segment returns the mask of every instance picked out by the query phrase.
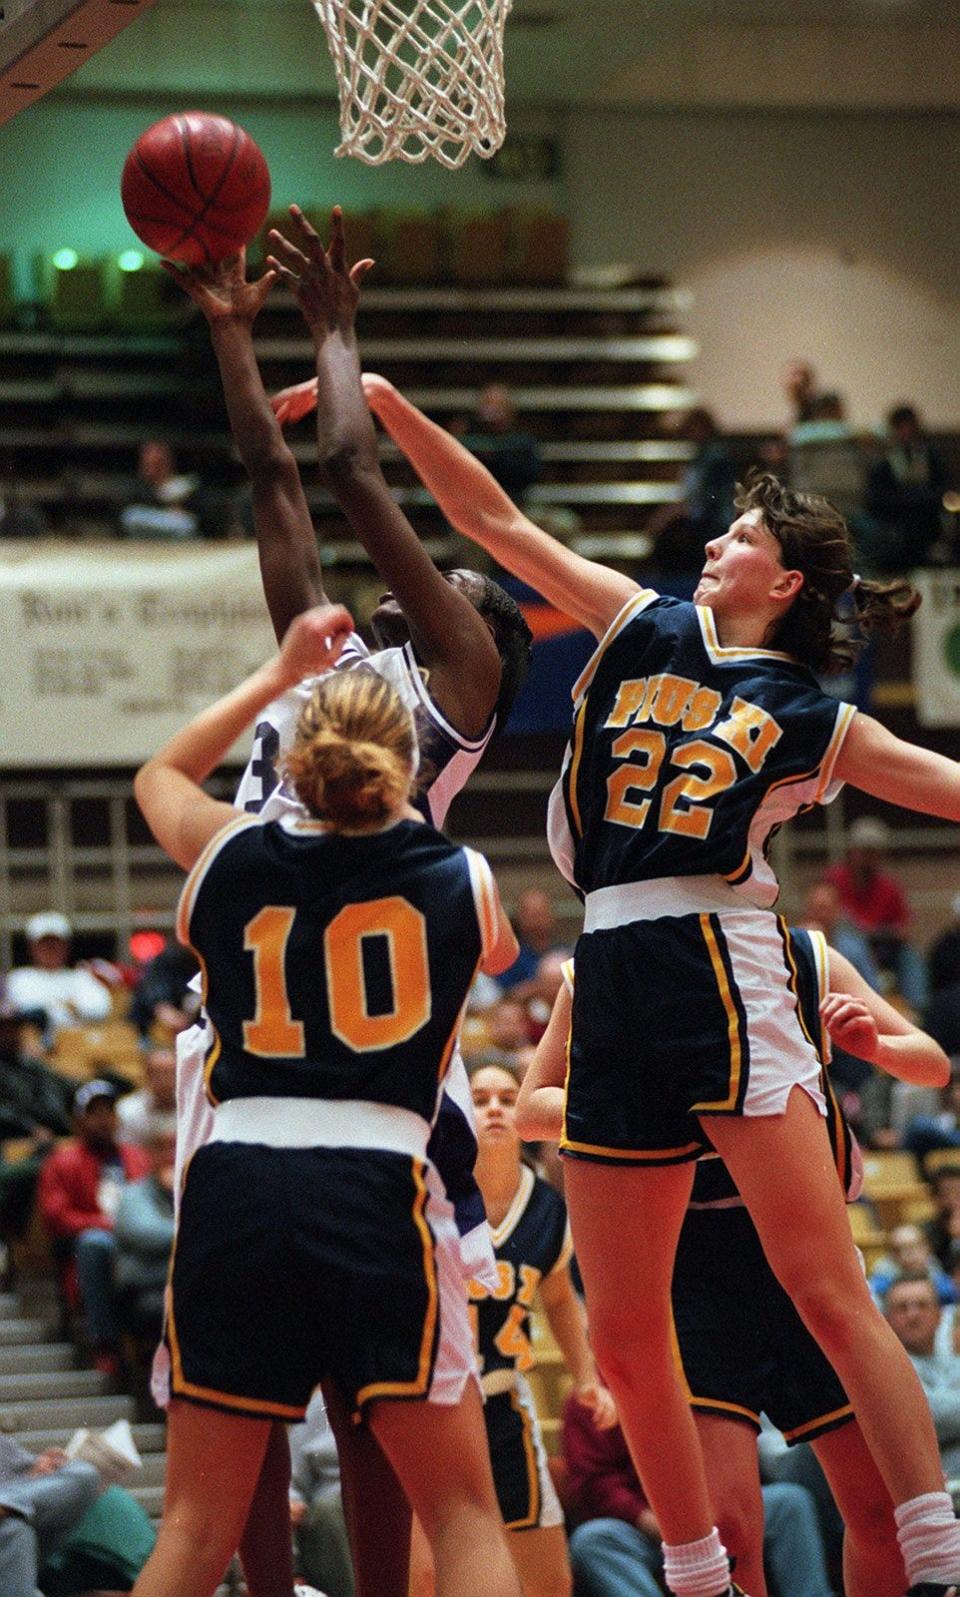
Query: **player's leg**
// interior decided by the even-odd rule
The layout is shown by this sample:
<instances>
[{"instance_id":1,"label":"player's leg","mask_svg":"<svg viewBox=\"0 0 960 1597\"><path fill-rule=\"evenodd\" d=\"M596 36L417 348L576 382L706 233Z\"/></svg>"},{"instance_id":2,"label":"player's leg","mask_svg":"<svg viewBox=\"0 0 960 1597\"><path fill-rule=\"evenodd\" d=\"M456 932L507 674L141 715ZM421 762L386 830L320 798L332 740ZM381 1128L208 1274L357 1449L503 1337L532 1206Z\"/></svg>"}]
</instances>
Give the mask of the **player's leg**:
<instances>
[{"instance_id":1,"label":"player's leg","mask_svg":"<svg viewBox=\"0 0 960 1597\"><path fill-rule=\"evenodd\" d=\"M847 1597L900 1597L906 1584L903 1561L898 1544L891 1500L857 1422L854 1420L815 1439L810 1444L826 1476L845 1527L843 1558L844 1589Z\"/></svg>"},{"instance_id":2,"label":"player's leg","mask_svg":"<svg viewBox=\"0 0 960 1597\"><path fill-rule=\"evenodd\" d=\"M494 1491L479 1393L471 1383L457 1404L380 1400L371 1405L370 1423L426 1533L434 1558L437 1597L460 1597L461 1593L482 1591L488 1597L521 1597L519 1583L510 1557Z\"/></svg>"},{"instance_id":3,"label":"player's leg","mask_svg":"<svg viewBox=\"0 0 960 1597\"><path fill-rule=\"evenodd\" d=\"M852 1239L824 1123L804 1091L793 1089L784 1115L750 1118L711 1116L706 1126L714 1145L727 1165L751 1213L769 1262L806 1324L833 1365L855 1409L864 1437L894 1503L899 1538L909 1582L951 1585L960 1578L960 1529L945 1491L936 1438L927 1401L906 1352L872 1302Z\"/></svg>"},{"instance_id":4,"label":"player's leg","mask_svg":"<svg viewBox=\"0 0 960 1597\"><path fill-rule=\"evenodd\" d=\"M412 1510L398 1478L369 1426L354 1424L350 1411L333 1380L321 1383L328 1416L336 1442L341 1475L341 1493L354 1570L355 1597L407 1597L409 1583Z\"/></svg>"},{"instance_id":5,"label":"player's leg","mask_svg":"<svg viewBox=\"0 0 960 1597\"><path fill-rule=\"evenodd\" d=\"M831 1361L856 1410L867 1442L896 1501L942 1489L942 1471L929 1409L908 1356L872 1302L854 1245L823 1119L806 1093L794 1088L783 1116L705 1118L705 1127L738 1186L760 1236L769 1263L803 1319Z\"/></svg>"},{"instance_id":6,"label":"player's leg","mask_svg":"<svg viewBox=\"0 0 960 1597\"><path fill-rule=\"evenodd\" d=\"M289 1491L291 1476L290 1454L287 1427L282 1421L273 1421L259 1475L240 1543L239 1552L250 1597L289 1597L293 1590L293 1570Z\"/></svg>"},{"instance_id":7,"label":"player's leg","mask_svg":"<svg viewBox=\"0 0 960 1597\"><path fill-rule=\"evenodd\" d=\"M616 1400L621 1425L646 1494L667 1544L695 1543L710 1534L714 1521L696 1429L673 1357L673 1329L670 1292L675 1250L693 1180L693 1165L615 1167L592 1161L567 1159L565 1169L565 1187L577 1258L589 1307L590 1335L597 1363Z\"/></svg>"},{"instance_id":8,"label":"player's leg","mask_svg":"<svg viewBox=\"0 0 960 1597\"><path fill-rule=\"evenodd\" d=\"M764 1508L760 1484L756 1432L749 1422L694 1410L695 1422L703 1453L707 1479L721 1539L735 1565L736 1581L753 1597L767 1597L763 1558Z\"/></svg>"},{"instance_id":9,"label":"player's leg","mask_svg":"<svg viewBox=\"0 0 960 1597\"><path fill-rule=\"evenodd\" d=\"M194 1404L181 1399L170 1403L167 1434L167 1476L163 1514L155 1548L133 1587L136 1597L211 1597L241 1539L270 1437L271 1422Z\"/></svg>"},{"instance_id":10,"label":"player's leg","mask_svg":"<svg viewBox=\"0 0 960 1597\"><path fill-rule=\"evenodd\" d=\"M553 1525L509 1533L508 1545L521 1582L524 1597L570 1597L572 1589L572 1578L567 1551L566 1535L562 1525Z\"/></svg>"}]
</instances>

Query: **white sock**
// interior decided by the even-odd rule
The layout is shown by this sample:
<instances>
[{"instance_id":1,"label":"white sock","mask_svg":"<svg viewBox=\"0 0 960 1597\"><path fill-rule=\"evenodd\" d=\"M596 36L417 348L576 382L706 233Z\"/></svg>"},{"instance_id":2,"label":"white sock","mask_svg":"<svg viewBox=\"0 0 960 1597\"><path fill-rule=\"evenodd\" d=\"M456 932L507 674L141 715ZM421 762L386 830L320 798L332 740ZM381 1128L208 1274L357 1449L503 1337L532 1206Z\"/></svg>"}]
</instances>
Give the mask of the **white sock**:
<instances>
[{"instance_id":1,"label":"white sock","mask_svg":"<svg viewBox=\"0 0 960 1597\"><path fill-rule=\"evenodd\" d=\"M945 1491L924 1494L904 1502L895 1508L898 1539L903 1556L909 1585L927 1582L946 1584L960 1581L960 1524L955 1517L951 1497Z\"/></svg>"},{"instance_id":2,"label":"white sock","mask_svg":"<svg viewBox=\"0 0 960 1597\"><path fill-rule=\"evenodd\" d=\"M673 1546L663 1543L665 1581L670 1591L678 1597L724 1597L729 1588L730 1574L727 1552L720 1540L718 1531L715 1527L708 1536L699 1540Z\"/></svg>"}]
</instances>

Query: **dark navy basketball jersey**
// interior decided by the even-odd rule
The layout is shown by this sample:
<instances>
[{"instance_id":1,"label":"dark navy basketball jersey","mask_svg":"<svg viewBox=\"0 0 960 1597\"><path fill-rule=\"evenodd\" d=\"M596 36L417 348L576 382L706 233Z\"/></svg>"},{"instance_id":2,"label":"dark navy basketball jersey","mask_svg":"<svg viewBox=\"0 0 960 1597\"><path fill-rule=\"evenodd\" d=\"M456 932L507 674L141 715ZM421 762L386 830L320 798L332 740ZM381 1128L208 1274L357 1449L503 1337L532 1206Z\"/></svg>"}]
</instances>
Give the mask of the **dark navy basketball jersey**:
<instances>
[{"instance_id":1,"label":"dark navy basketball jersey","mask_svg":"<svg viewBox=\"0 0 960 1597\"><path fill-rule=\"evenodd\" d=\"M574 688L574 724L561 778L551 797L549 825L552 854L560 870L582 894L613 885L669 877L718 873L760 908L776 900L778 884L766 858L766 845L782 823L801 809L833 797L832 768L855 709L826 695L806 667L776 650L720 646L711 610L642 590L620 612Z\"/></svg>"},{"instance_id":2,"label":"dark navy basketball jersey","mask_svg":"<svg viewBox=\"0 0 960 1597\"><path fill-rule=\"evenodd\" d=\"M860 1176L860 1162L854 1138L829 1080L830 1041L820 1014L820 1004L828 989L828 949L822 933L788 927L782 917L778 919L788 980L794 995L801 1028L816 1050L822 1066L820 1085L826 1099L827 1127L839 1179L847 1198L856 1197ZM729 1207L732 1201L741 1201L734 1180L718 1155L708 1153L697 1161L691 1207L696 1208L719 1206Z\"/></svg>"},{"instance_id":3,"label":"dark navy basketball jersey","mask_svg":"<svg viewBox=\"0 0 960 1597\"><path fill-rule=\"evenodd\" d=\"M524 1164L517 1193L499 1228L490 1227L498 1276L498 1286L492 1290L475 1279L469 1283L469 1296L476 1318L479 1365L482 1375L501 1369L527 1371L535 1362L527 1332L530 1310L541 1280L568 1262L572 1251L564 1202L558 1193Z\"/></svg>"},{"instance_id":4,"label":"dark navy basketball jersey","mask_svg":"<svg viewBox=\"0 0 960 1597\"><path fill-rule=\"evenodd\" d=\"M493 876L482 856L455 846L427 824L406 820L373 834L348 836L324 829L319 822L289 817L268 824L242 819L216 836L187 879L178 914L178 934L197 952L204 974L204 1004L215 1034L206 1065L207 1092L213 1102L257 1095L360 1099L402 1107L431 1121L476 966L497 939Z\"/></svg>"}]
</instances>

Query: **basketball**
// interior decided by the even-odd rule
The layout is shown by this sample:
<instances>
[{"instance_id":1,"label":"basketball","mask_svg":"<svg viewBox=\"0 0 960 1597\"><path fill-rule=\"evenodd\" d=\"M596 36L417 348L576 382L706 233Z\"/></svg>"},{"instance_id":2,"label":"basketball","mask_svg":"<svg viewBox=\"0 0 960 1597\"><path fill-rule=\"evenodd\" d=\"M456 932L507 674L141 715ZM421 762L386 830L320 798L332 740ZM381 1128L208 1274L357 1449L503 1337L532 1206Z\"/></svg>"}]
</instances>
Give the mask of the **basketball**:
<instances>
[{"instance_id":1,"label":"basketball","mask_svg":"<svg viewBox=\"0 0 960 1597\"><path fill-rule=\"evenodd\" d=\"M126 217L137 236L149 247L165 257L192 266L214 263L236 253L256 235L266 218L270 199L270 174L264 155L248 133L225 117L197 111L174 114L154 124L141 134L125 159L121 183L121 197Z\"/></svg>"}]
</instances>

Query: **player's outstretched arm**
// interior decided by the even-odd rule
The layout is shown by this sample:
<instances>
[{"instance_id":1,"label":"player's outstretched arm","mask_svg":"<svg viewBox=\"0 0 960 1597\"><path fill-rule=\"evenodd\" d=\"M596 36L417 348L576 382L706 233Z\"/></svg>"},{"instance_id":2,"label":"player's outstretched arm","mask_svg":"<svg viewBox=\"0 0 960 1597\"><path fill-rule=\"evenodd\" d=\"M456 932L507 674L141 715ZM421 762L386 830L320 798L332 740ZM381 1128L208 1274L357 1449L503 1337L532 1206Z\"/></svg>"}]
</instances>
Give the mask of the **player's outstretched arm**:
<instances>
[{"instance_id":1,"label":"player's outstretched arm","mask_svg":"<svg viewBox=\"0 0 960 1597\"><path fill-rule=\"evenodd\" d=\"M354 323L360 284L370 263L363 260L348 269L345 262L342 214L334 209L328 251L297 206L290 208L296 243L275 232L270 237L276 252L270 263L294 291L315 341L317 370L317 422L319 462L352 527L404 612L418 658L431 672L431 696L461 733L478 737L486 730L499 692L501 664L491 633L467 596L442 578L387 486L379 464L375 432L362 392Z\"/></svg>"},{"instance_id":2,"label":"player's outstretched arm","mask_svg":"<svg viewBox=\"0 0 960 1597\"><path fill-rule=\"evenodd\" d=\"M833 948L828 948L829 990L821 1005L821 1014L832 1040L845 1051L864 1059L893 1076L916 1085L943 1087L950 1081L950 1059L931 1036L908 1020L869 985L850 962Z\"/></svg>"},{"instance_id":3,"label":"player's outstretched arm","mask_svg":"<svg viewBox=\"0 0 960 1597\"><path fill-rule=\"evenodd\" d=\"M563 1124L563 1106L567 1048L572 1014L572 996L565 984L557 995L546 1030L537 1045L533 1059L521 1083L516 1108L516 1124L519 1135L526 1141L560 1141Z\"/></svg>"},{"instance_id":4,"label":"player's outstretched arm","mask_svg":"<svg viewBox=\"0 0 960 1597\"><path fill-rule=\"evenodd\" d=\"M263 708L303 679L326 670L335 663L352 628L351 615L341 606L319 606L296 617L286 634L276 655L237 687L198 714L139 770L134 781L135 796L154 837L172 858L185 869L191 868L211 838L226 824L245 813L206 794L200 786Z\"/></svg>"},{"instance_id":5,"label":"player's outstretched arm","mask_svg":"<svg viewBox=\"0 0 960 1597\"><path fill-rule=\"evenodd\" d=\"M897 737L873 718L862 713L856 713L846 734L834 767L835 777L878 798L918 812L936 815L949 820L960 821L960 763Z\"/></svg>"},{"instance_id":6,"label":"player's outstretched arm","mask_svg":"<svg viewBox=\"0 0 960 1597\"><path fill-rule=\"evenodd\" d=\"M636 582L621 573L582 557L536 526L512 501L481 462L468 452L454 437L425 416L382 376L367 373L362 380L367 403L414 467L449 522L462 534L481 546L505 568L600 638L624 605L638 590Z\"/></svg>"},{"instance_id":7,"label":"player's outstretched arm","mask_svg":"<svg viewBox=\"0 0 960 1597\"><path fill-rule=\"evenodd\" d=\"M282 639L295 615L325 600L316 537L295 459L287 445L263 385L253 346L252 326L278 274L270 270L254 283L245 281L245 253L208 268L187 269L164 262L169 273L202 310L209 324L234 441L251 484L253 513L264 592L278 641Z\"/></svg>"}]
</instances>

